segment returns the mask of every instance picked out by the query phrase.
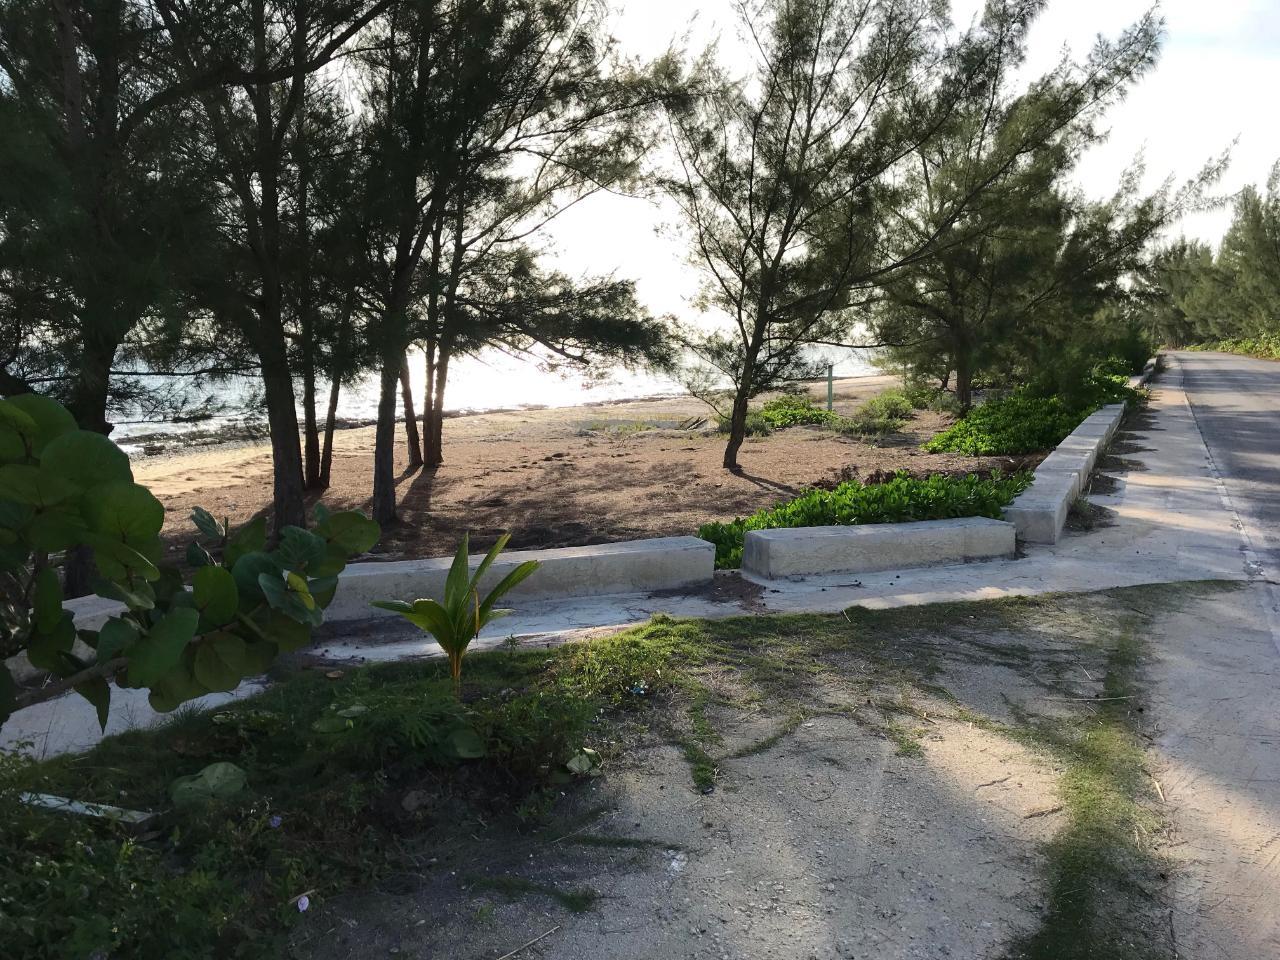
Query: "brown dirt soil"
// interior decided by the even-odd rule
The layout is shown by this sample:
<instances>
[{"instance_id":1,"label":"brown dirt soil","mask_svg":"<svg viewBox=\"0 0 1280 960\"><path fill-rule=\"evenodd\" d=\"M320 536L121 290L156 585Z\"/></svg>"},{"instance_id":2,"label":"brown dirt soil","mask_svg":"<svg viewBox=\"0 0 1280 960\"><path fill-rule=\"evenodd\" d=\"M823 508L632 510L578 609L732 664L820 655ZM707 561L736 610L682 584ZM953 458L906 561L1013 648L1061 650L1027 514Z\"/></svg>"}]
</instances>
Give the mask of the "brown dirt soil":
<instances>
[{"instance_id":1,"label":"brown dirt soil","mask_svg":"<svg viewBox=\"0 0 1280 960\"><path fill-rule=\"evenodd\" d=\"M950 422L946 415L920 410L902 432L877 440L862 440L811 427L796 427L747 440L740 454L741 473L721 467L724 439L713 432L673 429L686 418L708 416L708 408L690 397L463 416L445 421L445 464L431 472L410 474L404 470L404 448L397 450L400 522L386 529L377 552L391 558L450 554L462 533L469 530L477 547L484 547L508 529L515 548L560 547L694 532L702 522L734 518L785 501L808 487L850 478L880 477L895 470L961 472L1014 466L1008 459L925 453L919 445ZM268 509L271 495L271 456L265 443L145 459L135 463L135 476L162 500L168 515L167 532L185 544L191 509L199 505L237 525ZM336 434L331 488L317 498L333 508L369 508L373 428L358 428ZM896 377L877 376L837 381L835 410L847 414L863 401L896 383ZM825 384L814 388L815 397L825 397Z\"/></svg>"}]
</instances>

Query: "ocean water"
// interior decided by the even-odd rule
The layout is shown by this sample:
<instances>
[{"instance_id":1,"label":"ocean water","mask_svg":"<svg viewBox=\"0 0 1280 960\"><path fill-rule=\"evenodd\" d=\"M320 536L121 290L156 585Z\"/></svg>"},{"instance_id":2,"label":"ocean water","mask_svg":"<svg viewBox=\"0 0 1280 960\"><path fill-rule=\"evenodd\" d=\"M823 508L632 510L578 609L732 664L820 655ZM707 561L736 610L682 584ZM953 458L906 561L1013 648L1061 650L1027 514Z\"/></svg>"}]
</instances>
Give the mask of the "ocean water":
<instances>
[{"instance_id":1,"label":"ocean water","mask_svg":"<svg viewBox=\"0 0 1280 960\"><path fill-rule=\"evenodd\" d=\"M613 369L601 378L588 378L573 372L563 373L545 369L535 362L492 350L475 357L464 357L452 360L445 400L445 411L456 414L506 409L577 406L648 397L677 396L686 393L682 385L672 378L642 370ZM265 415L256 406L257 384L245 377L214 385L202 393L214 396L226 406L223 412L195 421L146 421L133 418L128 410L115 412L113 438L130 456L139 457L158 452L170 452L176 447L265 434ZM338 419L349 422L372 422L376 417L378 397L377 377L370 375L340 392ZM828 352L838 377L860 376L876 372L866 351ZM425 383L425 366L421 353L413 352L409 361L415 405L420 409ZM323 383L316 388L321 408L317 415L323 418L330 385Z\"/></svg>"}]
</instances>

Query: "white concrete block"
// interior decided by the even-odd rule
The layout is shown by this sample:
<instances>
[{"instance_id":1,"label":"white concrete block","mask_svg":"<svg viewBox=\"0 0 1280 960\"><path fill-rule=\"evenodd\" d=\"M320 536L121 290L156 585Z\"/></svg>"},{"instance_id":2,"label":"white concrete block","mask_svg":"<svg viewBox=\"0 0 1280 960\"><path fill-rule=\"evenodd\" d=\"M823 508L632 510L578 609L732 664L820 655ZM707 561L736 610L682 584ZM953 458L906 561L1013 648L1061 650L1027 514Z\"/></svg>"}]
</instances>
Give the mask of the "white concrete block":
<instances>
[{"instance_id":1,"label":"white concrete block","mask_svg":"<svg viewBox=\"0 0 1280 960\"><path fill-rule=\"evenodd\" d=\"M713 581L715 546L691 535L568 548L504 552L490 569L480 587L488 590L517 565L530 559L542 562L540 569L505 596L510 599L540 599L634 593L693 587ZM334 599L324 614L327 622L362 619L390 614L369 606L371 600L432 598L441 600L451 557L400 561L350 564L340 577ZM472 571L477 567L484 555L475 553L469 558Z\"/></svg>"},{"instance_id":2,"label":"white concrete block","mask_svg":"<svg viewBox=\"0 0 1280 960\"><path fill-rule=\"evenodd\" d=\"M963 518L905 523L810 527L748 531L744 541L743 571L769 579L797 576L880 571L1010 556L1016 551L1015 532L1013 524L982 517Z\"/></svg>"},{"instance_id":3,"label":"white concrete block","mask_svg":"<svg viewBox=\"0 0 1280 960\"><path fill-rule=\"evenodd\" d=\"M1069 508L1079 489L1079 478L1069 473L1047 472L1041 474L1038 470L1033 484L1013 501L1003 512L1004 518L1016 526L1018 538L1027 542L1052 544L1057 542L1061 534Z\"/></svg>"}]
</instances>

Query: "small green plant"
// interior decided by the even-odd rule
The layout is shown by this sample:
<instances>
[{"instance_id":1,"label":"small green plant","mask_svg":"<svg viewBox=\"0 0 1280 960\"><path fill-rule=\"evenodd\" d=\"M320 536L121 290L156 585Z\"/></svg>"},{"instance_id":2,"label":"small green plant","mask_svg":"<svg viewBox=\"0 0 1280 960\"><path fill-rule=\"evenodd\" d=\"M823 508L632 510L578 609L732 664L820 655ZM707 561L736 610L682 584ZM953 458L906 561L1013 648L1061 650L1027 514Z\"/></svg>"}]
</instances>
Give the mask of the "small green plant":
<instances>
[{"instance_id":1,"label":"small green plant","mask_svg":"<svg viewBox=\"0 0 1280 960\"><path fill-rule=\"evenodd\" d=\"M1031 475L1026 471L1008 475L993 471L989 477L974 475L959 477L937 474L919 480L901 472L885 483L865 484L852 479L831 490L813 489L784 504L729 523L718 522L705 524L698 529L697 536L716 545L716 565L719 569L740 567L745 534L750 530L797 527L899 522L974 516L999 518L1001 509L1031 483Z\"/></svg>"},{"instance_id":2,"label":"small green plant","mask_svg":"<svg viewBox=\"0 0 1280 960\"><path fill-rule=\"evenodd\" d=\"M510 534L503 534L478 565L476 572L469 576L469 535L464 535L446 579L443 604L431 598L421 598L411 602L397 600L374 601L372 605L398 614L432 636L447 655L456 695L460 697L462 660L471 642L489 622L510 612L494 607L500 598L533 573L539 566L538 561L525 561L509 572L482 600L479 591L480 582L510 539Z\"/></svg>"},{"instance_id":3,"label":"small green plant","mask_svg":"<svg viewBox=\"0 0 1280 960\"><path fill-rule=\"evenodd\" d=\"M892 388L862 403L848 418L842 418L836 426L842 432L865 436L891 433L899 429L914 414L914 406L911 399L905 391Z\"/></svg>"}]
</instances>

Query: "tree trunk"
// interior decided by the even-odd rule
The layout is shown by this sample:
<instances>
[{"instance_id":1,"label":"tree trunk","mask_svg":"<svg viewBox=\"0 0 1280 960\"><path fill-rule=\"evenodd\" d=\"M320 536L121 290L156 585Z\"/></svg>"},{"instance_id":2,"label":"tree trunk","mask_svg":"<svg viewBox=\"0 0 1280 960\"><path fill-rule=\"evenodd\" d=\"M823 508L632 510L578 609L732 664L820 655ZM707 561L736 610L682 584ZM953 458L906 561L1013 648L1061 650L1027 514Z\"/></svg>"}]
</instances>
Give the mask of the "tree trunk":
<instances>
[{"instance_id":1,"label":"tree trunk","mask_svg":"<svg viewBox=\"0 0 1280 960\"><path fill-rule=\"evenodd\" d=\"M308 208L310 171L306 134L306 107L297 111L294 158L297 173L296 229L300 260L297 288L298 293L297 312L299 322L303 387L304 425L304 486L312 490L320 488L320 443L316 412L316 369L314 317L313 313L310 229ZM301 79L302 87L304 100L306 96L306 80Z\"/></svg>"},{"instance_id":2,"label":"tree trunk","mask_svg":"<svg viewBox=\"0 0 1280 960\"><path fill-rule=\"evenodd\" d=\"M341 380L335 373L332 378L327 409L318 483L318 489L327 489L331 481L331 470L336 414L340 394Z\"/></svg>"},{"instance_id":3,"label":"tree trunk","mask_svg":"<svg viewBox=\"0 0 1280 960\"><path fill-rule=\"evenodd\" d=\"M323 489L320 478L321 470L321 457L319 431L316 413L316 380L314 358L307 353L303 359L304 455L304 485L307 490Z\"/></svg>"},{"instance_id":4,"label":"tree trunk","mask_svg":"<svg viewBox=\"0 0 1280 960\"><path fill-rule=\"evenodd\" d=\"M450 356L450 350L441 343L437 356L430 432L426 444L426 467L435 467L443 464L442 434L443 430L443 399L445 394Z\"/></svg>"},{"instance_id":5,"label":"tree trunk","mask_svg":"<svg viewBox=\"0 0 1280 960\"><path fill-rule=\"evenodd\" d=\"M274 512L273 529L277 535L287 525L306 527L301 449L292 382L286 364L264 364L262 370L274 468L273 501Z\"/></svg>"},{"instance_id":6,"label":"tree trunk","mask_svg":"<svg viewBox=\"0 0 1280 960\"><path fill-rule=\"evenodd\" d=\"M737 456L745 437L749 397L745 379L739 387L735 395L731 418L729 439L725 451L723 459L723 465L726 469L739 470Z\"/></svg>"},{"instance_id":7,"label":"tree trunk","mask_svg":"<svg viewBox=\"0 0 1280 960\"><path fill-rule=\"evenodd\" d=\"M423 466L423 457L415 411L407 356L406 354L400 370L400 379L406 440L408 451L408 470L415 471Z\"/></svg>"},{"instance_id":8,"label":"tree trunk","mask_svg":"<svg viewBox=\"0 0 1280 960\"><path fill-rule=\"evenodd\" d=\"M373 489L371 510L374 520L382 525L396 520L396 497L394 463L394 446L396 427L396 393L403 364L403 355L392 358L384 358L381 369L378 413L375 437Z\"/></svg>"},{"instance_id":9,"label":"tree trunk","mask_svg":"<svg viewBox=\"0 0 1280 960\"><path fill-rule=\"evenodd\" d=\"M432 429L435 423L435 340L430 338L426 344L426 373L425 386L422 390L422 461L424 465L433 466L440 461L433 451L435 446L430 437L434 435Z\"/></svg>"},{"instance_id":10,"label":"tree trunk","mask_svg":"<svg viewBox=\"0 0 1280 960\"><path fill-rule=\"evenodd\" d=\"M71 390L70 410L81 429L109 435L114 427L105 418L108 399L111 368L116 350L116 344L110 342L98 331L87 329L80 364ZM79 546L66 554L63 576L63 594L70 599L89 595L92 591L90 584L93 565L93 550L86 546Z\"/></svg>"},{"instance_id":11,"label":"tree trunk","mask_svg":"<svg viewBox=\"0 0 1280 960\"><path fill-rule=\"evenodd\" d=\"M972 403L972 372L970 367L971 359L965 350L957 350L955 357L955 388L956 396L962 416L970 410Z\"/></svg>"},{"instance_id":12,"label":"tree trunk","mask_svg":"<svg viewBox=\"0 0 1280 960\"><path fill-rule=\"evenodd\" d=\"M98 332L87 329L84 343L69 400L69 408L81 429L109 435L114 427L105 418L108 400L111 368L117 347L116 343L110 341Z\"/></svg>"}]
</instances>

